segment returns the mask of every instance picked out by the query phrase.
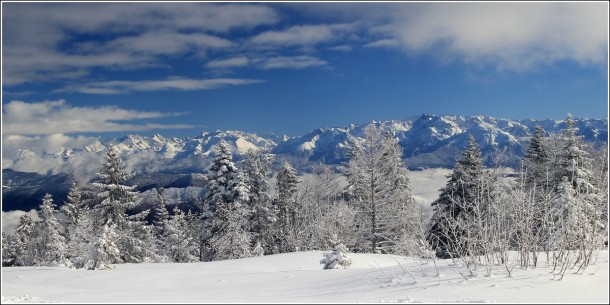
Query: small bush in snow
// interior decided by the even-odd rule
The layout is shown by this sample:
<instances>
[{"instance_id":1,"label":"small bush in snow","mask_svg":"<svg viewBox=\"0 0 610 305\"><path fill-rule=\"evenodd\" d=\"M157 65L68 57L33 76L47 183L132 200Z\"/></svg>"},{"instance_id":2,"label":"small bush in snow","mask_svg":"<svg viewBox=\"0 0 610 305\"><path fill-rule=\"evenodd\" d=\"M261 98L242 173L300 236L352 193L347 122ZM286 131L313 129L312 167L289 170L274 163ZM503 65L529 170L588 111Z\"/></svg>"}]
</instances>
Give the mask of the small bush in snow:
<instances>
[{"instance_id":1,"label":"small bush in snow","mask_svg":"<svg viewBox=\"0 0 610 305\"><path fill-rule=\"evenodd\" d=\"M351 265L352 261L346 254L348 250L346 246L340 243L336 246L330 251L323 253L324 257L320 260L320 264L324 264L323 269L330 269L347 268Z\"/></svg>"}]
</instances>

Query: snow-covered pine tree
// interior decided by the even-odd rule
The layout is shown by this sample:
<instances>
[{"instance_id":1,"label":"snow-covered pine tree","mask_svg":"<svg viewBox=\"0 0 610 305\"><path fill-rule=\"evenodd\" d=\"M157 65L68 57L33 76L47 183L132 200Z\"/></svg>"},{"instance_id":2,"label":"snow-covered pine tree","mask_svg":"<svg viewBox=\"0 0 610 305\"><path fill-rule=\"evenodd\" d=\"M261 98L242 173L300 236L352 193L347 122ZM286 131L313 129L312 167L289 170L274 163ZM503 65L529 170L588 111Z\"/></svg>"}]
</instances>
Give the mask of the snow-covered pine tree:
<instances>
[{"instance_id":1,"label":"snow-covered pine tree","mask_svg":"<svg viewBox=\"0 0 610 305\"><path fill-rule=\"evenodd\" d=\"M523 158L523 170L525 177L525 182L527 186L537 188L541 194L548 189L549 179L549 175L551 170L550 165L550 157L547 144L545 138L545 131L541 126L537 125L534 133L530 140L526 153Z\"/></svg>"},{"instance_id":2,"label":"snow-covered pine tree","mask_svg":"<svg viewBox=\"0 0 610 305\"><path fill-rule=\"evenodd\" d=\"M264 253L273 254L274 248L275 232L274 228L276 224L278 211L276 206L272 204L270 192L271 187L269 181L269 177L271 173L271 167L274 156L263 150L249 150L241 164L244 175L245 181L249 189L250 196L249 201L250 217L249 222L252 239L254 245L260 244Z\"/></svg>"},{"instance_id":3,"label":"snow-covered pine tree","mask_svg":"<svg viewBox=\"0 0 610 305\"><path fill-rule=\"evenodd\" d=\"M190 239L193 246L190 253L199 260L201 260L201 252L202 248L201 246L202 242L201 238L202 228L202 220L200 215L192 212L190 208L184 216L185 228L184 226L186 236Z\"/></svg>"},{"instance_id":4,"label":"snow-covered pine tree","mask_svg":"<svg viewBox=\"0 0 610 305\"><path fill-rule=\"evenodd\" d=\"M34 230L36 233L33 242L35 244L36 254L36 261L38 265L47 266L56 266L65 264L65 238L62 234L64 229L58 220L55 215L56 205L53 201L52 196L53 195L46 193L39 208L40 209L39 213L41 220L35 224Z\"/></svg>"},{"instance_id":5,"label":"snow-covered pine tree","mask_svg":"<svg viewBox=\"0 0 610 305\"><path fill-rule=\"evenodd\" d=\"M460 218L468 220L468 214L472 213L473 204L480 199L483 179L484 168L479 147L476 143L474 138L471 134L467 148L462 152L462 156L456 163L445 187L440 190L441 192L439 196L431 205L434 207L432 216L428 227L427 240L436 251L438 257L443 258L458 257L463 255L467 255L467 239L464 235L466 230L463 226L464 221L460 221Z\"/></svg>"},{"instance_id":6,"label":"snow-covered pine tree","mask_svg":"<svg viewBox=\"0 0 610 305\"><path fill-rule=\"evenodd\" d=\"M156 197L154 201L153 212L153 223L155 227L162 230L164 226L169 219L169 213L167 207L167 199L164 194L164 188L158 188L160 189L155 189Z\"/></svg>"},{"instance_id":7,"label":"snow-covered pine tree","mask_svg":"<svg viewBox=\"0 0 610 305\"><path fill-rule=\"evenodd\" d=\"M60 210L64 214L66 218L65 223L65 234L67 238L68 242L70 233L77 224L82 214L81 207L82 209L81 195L76 183L72 183L71 187L66 200L62 206Z\"/></svg>"},{"instance_id":8,"label":"snow-covered pine tree","mask_svg":"<svg viewBox=\"0 0 610 305\"><path fill-rule=\"evenodd\" d=\"M351 266L352 260L351 258L347 256L348 248L341 243L339 243L329 251L323 253L324 257L320 260L320 264L323 264L323 269L332 269L347 268Z\"/></svg>"},{"instance_id":9,"label":"snow-covered pine tree","mask_svg":"<svg viewBox=\"0 0 610 305\"><path fill-rule=\"evenodd\" d=\"M161 239L165 244L166 254L170 262L182 263L187 262L193 262L198 260L198 256L194 255L198 246L196 242L187 232L187 222L184 214L177 206L173 210L173 214L168 221L164 224L165 229L161 238Z\"/></svg>"},{"instance_id":10,"label":"snow-covered pine tree","mask_svg":"<svg viewBox=\"0 0 610 305\"><path fill-rule=\"evenodd\" d=\"M31 245L31 238L33 237L34 225L33 218L27 213L22 215L19 219L19 223L15 229L15 234L14 232L13 238L15 258L15 266L29 266L33 265L34 261L34 257Z\"/></svg>"},{"instance_id":11,"label":"snow-covered pine tree","mask_svg":"<svg viewBox=\"0 0 610 305\"><path fill-rule=\"evenodd\" d=\"M67 199L62 206L60 210L66 217L64 226L65 230L66 244L66 259L68 264L77 268L83 268L84 264L92 237L93 232L91 228L88 212L88 208L83 201L80 191L75 183L73 183L68 194Z\"/></svg>"},{"instance_id":12,"label":"snow-covered pine tree","mask_svg":"<svg viewBox=\"0 0 610 305\"><path fill-rule=\"evenodd\" d=\"M167 199L164 194L164 188L154 189L155 193L155 198L153 202L152 213L153 211L153 234L155 238L155 242L157 250L161 260L167 259L171 256L169 252L167 241L164 239L167 235L167 228L170 217L166 205Z\"/></svg>"},{"instance_id":13,"label":"snow-covered pine tree","mask_svg":"<svg viewBox=\"0 0 610 305\"><path fill-rule=\"evenodd\" d=\"M251 237L246 222L249 215L247 207L249 197L248 190L239 171L233 162L229 144L222 139L217 146L215 158L210 167L207 174L208 187L204 202L204 209L202 214L203 228L202 236L204 243L203 261L239 258L250 256L250 245Z\"/></svg>"},{"instance_id":14,"label":"snow-covered pine tree","mask_svg":"<svg viewBox=\"0 0 610 305\"><path fill-rule=\"evenodd\" d=\"M152 228L143 221L150 211L146 210L137 214L128 216L126 211L137 207L140 201L135 190L136 186L126 186L129 176L125 171L125 167L116 148L111 145L105 156L105 161L98 174L99 181L92 183L98 190L98 200L93 209L94 216L92 224L95 230L95 235L98 239L103 238L117 238L113 240L103 240L95 243L98 251L113 248L105 246L115 244L119 251L118 262L115 255L97 255L98 258L109 258L114 260L95 265L102 265L109 263L118 263L123 262L132 263L147 262L157 260L156 251L153 241Z\"/></svg>"},{"instance_id":15,"label":"snow-covered pine tree","mask_svg":"<svg viewBox=\"0 0 610 305\"><path fill-rule=\"evenodd\" d=\"M400 248L405 252L408 241L413 205L407 170L402 159L402 150L397 141L391 133L382 134L381 129L370 123L364 130L364 142L351 137L350 160L345 170L349 182L350 204L358 211L356 222L356 233L359 240L353 247L357 252L394 253Z\"/></svg>"},{"instance_id":16,"label":"snow-covered pine tree","mask_svg":"<svg viewBox=\"0 0 610 305\"><path fill-rule=\"evenodd\" d=\"M295 226L296 221L297 209L296 194L297 196L297 184L300 182L297 175L297 171L287 161L283 161L276 177L278 199L274 202L278 210L278 221L276 237L276 243L279 253L283 253L297 251L297 245L298 233Z\"/></svg>"},{"instance_id":17,"label":"snow-covered pine tree","mask_svg":"<svg viewBox=\"0 0 610 305\"><path fill-rule=\"evenodd\" d=\"M13 237L9 235L6 235L4 231L2 233L2 267L4 267L13 266L15 262L15 251Z\"/></svg>"},{"instance_id":18,"label":"snow-covered pine tree","mask_svg":"<svg viewBox=\"0 0 610 305\"><path fill-rule=\"evenodd\" d=\"M565 120L566 126L562 132L561 138L562 150L558 153L556 179L562 178L558 185L553 207L553 212L556 230L554 241L561 239L558 235L563 234L563 239L568 241L563 243L568 249L579 248L582 256L584 252L590 252L591 248L595 247L598 240L597 234L604 231L605 224L601 223L603 212L599 210L601 200L599 187L595 184L600 180L593 176L592 161L582 137L577 135L578 129L570 113Z\"/></svg>"},{"instance_id":19,"label":"snow-covered pine tree","mask_svg":"<svg viewBox=\"0 0 610 305\"><path fill-rule=\"evenodd\" d=\"M120 262L122 260L120 256L120 250L116 242L119 239L117 225L110 221L107 225L105 223L94 238L90 252L84 264L84 267L89 270L94 270L98 269L102 270L107 269L111 269L110 263Z\"/></svg>"},{"instance_id":20,"label":"snow-covered pine tree","mask_svg":"<svg viewBox=\"0 0 610 305\"><path fill-rule=\"evenodd\" d=\"M229 191L232 195L229 201L218 203L216 211L216 217L212 221L213 226L215 233L210 240L209 244L214 255L214 260L220 260L244 258L251 256L251 235L248 229L247 221L249 217L247 206L248 196L248 190L239 172L236 172L229 181Z\"/></svg>"}]
</instances>

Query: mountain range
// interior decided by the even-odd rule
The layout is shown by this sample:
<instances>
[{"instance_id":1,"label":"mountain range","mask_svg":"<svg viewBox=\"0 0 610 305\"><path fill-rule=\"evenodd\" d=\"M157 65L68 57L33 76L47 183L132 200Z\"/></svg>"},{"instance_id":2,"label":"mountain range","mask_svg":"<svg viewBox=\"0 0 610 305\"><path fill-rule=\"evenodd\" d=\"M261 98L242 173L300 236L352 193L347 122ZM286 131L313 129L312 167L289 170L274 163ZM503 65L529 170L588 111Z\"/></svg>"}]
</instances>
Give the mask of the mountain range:
<instances>
[{"instance_id":1,"label":"mountain range","mask_svg":"<svg viewBox=\"0 0 610 305\"><path fill-rule=\"evenodd\" d=\"M405 119L329 128L319 128L303 135L294 137L256 134L239 131L204 131L198 136L187 138L171 138L156 134L151 137L136 135L107 139L96 137L82 138L79 144L54 150L40 151L26 146L22 147L3 148L3 210L24 205L8 203L18 201L26 192L32 201L43 195L46 188L58 194L66 193L72 180L82 185L93 178L100 166L107 147L115 144L125 160L128 170L135 175L132 182L144 190L156 187L177 187L200 186L204 183L197 176L205 171L214 155L215 146L222 138L230 144L236 161L240 160L249 149L265 149L276 155L276 161L287 160L301 171L307 171L314 163L323 163L336 166L348 161L349 136L361 138L367 125L372 124L393 132L403 149L405 162L411 170L436 167L452 168L466 146L471 134L480 147L486 166L518 167L536 125L541 125L548 135L561 132L565 125L564 120L515 120L482 116L422 115ZM608 119L576 119L576 126L584 140L595 145L608 145ZM34 174L25 172L39 172Z\"/></svg>"}]
</instances>

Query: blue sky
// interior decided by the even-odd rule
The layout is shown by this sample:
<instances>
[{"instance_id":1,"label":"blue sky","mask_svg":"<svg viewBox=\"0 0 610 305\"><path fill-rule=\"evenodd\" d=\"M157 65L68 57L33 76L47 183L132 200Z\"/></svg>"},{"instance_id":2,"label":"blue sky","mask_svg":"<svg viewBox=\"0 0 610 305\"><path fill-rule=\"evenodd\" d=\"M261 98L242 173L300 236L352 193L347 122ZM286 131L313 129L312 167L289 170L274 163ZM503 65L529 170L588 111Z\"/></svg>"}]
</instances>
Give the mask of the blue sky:
<instances>
[{"instance_id":1,"label":"blue sky","mask_svg":"<svg viewBox=\"0 0 610 305\"><path fill-rule=\"evenodd\" d=\"M482 115L516 119L533 118L563 119L570 112L576 117L608 118L608 6L607 2L495 3L161 3L13 3L2 2L2 97L3 135L40 136L55 134L80 135L120 135L132 133L185 137L196 136L203 130L227 129L295 136L320 127L333 127L379 120L399 119L426 114Z\"/></svg>"}]
</instances>

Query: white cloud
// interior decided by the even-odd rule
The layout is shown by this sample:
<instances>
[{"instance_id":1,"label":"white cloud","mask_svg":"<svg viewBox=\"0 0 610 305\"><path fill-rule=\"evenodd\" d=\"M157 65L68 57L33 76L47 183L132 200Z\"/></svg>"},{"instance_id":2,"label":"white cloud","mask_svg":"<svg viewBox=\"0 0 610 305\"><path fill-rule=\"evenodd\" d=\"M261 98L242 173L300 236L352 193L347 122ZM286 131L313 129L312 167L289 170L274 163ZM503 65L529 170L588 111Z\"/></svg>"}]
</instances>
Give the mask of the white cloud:
<instances>
[{"instance_id":1,"label":"white cloud","mask_svg":"<svg viewBox=\"0 0 610 305\"><path fill-rule=\"evenodd\" d=\"M162 56L191 53L202 58L208 49L229 48L235 47L235 43L215 35L239 28L249 29L261 25L275 23L280 19L275 10L263 5L241 4L181 3L9 3L3 6L3 84L8 86L31 82L52 80L73 79L89 74L92 68L119 69L130 69L164 65L166 59ZM93 39L83 41L82 37L75 39L79 34L93 34Z\"/></svg>"},{"instance_id":2,"label":"white cloud","mask_svg":"<svg viewBox=\"0 0 610 305\"><path fill-rule=\"evenodd\" d=\"M312 25L294 26L282 31L268 31L257 35L249 39L249 43L265 47L299 46L314 46L321 43L337 40L344 34L354 30L357 26L354 24L332 24L330 25L322 24L320 25Z\"/></svg>"},{"instance_id":3,"label":"white cloud","mask_svg":"<svg viewBox=\"0 0 610 305\"><path fill-rule=\"evenodd\" d=\"M259 63L262 69L300 69L317 66L323 66L327 65L327 62L316 57L302 55L304 56L299 56L289 57L283 56L273 57L261 59Z\"/></svg>"},{"instance_id":4,"label":"white cloud","mask_svg":"<svg viewBox=\"0 0 610 305\"><path fill-rule=\"evenodd\" d=\"M335 51L348 52L352 51L352 47L349 45L340 45L336 46L328 47L329 50Z\"/></svg>"},{"instance_id":5,"label":"white cloud","mask_svg":"<svg viewBox=\"0 0 610 305\"><path fill-rule=\"evenodd\" d=\"M217 49L235 47L236 44L226 39L206 34L199 33L185 34L173 32L164 32L153 31L134 36L123 36L109 42L104 45L105 49L131 54L160 55L173 55L180 54L192 51L193 52L203 53L208 49Z\"/></svg>"},{"instance_id":6,"label":"white cloud","mask_svg":"<svg viewBox=\"0 0 610 305\"><path fill-rule=\"evenodd\" d=\"M228 86L246 85L264 82L262 80L250 79L217 78L215 79L191 79L175 77L162 80L145 80L131 81L121 80L85 83L83 84L69 85L63 88L54 91L54 93L69 92L76 92L88 94L118 94L139 91L183 90L181 91L206 90L215 89Z\"/></svg>"},{"instance_id":7,"label":"white cloud","mask_svg":"<svg viewBox=\"0 0 610 305\"><path fill-rule=\"evenodd\" d=\"M381 39L376 41L363 45L363 47L371 48L371 47L392 48L397 48L401 46L402 45L400 41L396 39Z\"/></svg>"},{"instance_id":8,"label":"white cloud","mask_svg":"<svg viewBox=\"0 0 610 305\"><path fill-rule=\"evenodd\" d=\"M227 68L240 67L247 66L250 62L250 60L245 56L237 56L239 57L235 57L224 59L213 60L208 63L207 63L206 67L211 68Z\"/></svg>"},{"instance_id":9,"label":"white cloud","mask_svg":"<svg viewBox=\"0 0 610 305\"><path fill-rule=\"evenodd\" d=\"M257 44L264 45L280 46L285 45L289 46L294 45L314 45L318 43L334 39L334 36L331 30L328 26L320 25L309 25L305 26L295 26L283 31L271 31L265 32L251 38L250 42Z\"/></svg>"},{"instance_id":10,"label":"white cloud","mask_svg":"<svg viewBox=\"0 0 610 305\"><path fill-rule=\"evenodd\" d=\"M405 6L394 15L393 25L395 38L400 39L407 52L428 52L440 49L440 54L446 58L457 59L473 65L493 65L499 70L512 70L517 71L530 69L564 60L569 60L584 64L607 64L608 40L608 3L559 3L549 2L547 3L424 3Z\"/></svg>"},{"instance_id":11,"label":"white cloud","mask_svg":"<svg viewBox=\"0 0 610 305\"><path fill-rule=\"evenodd\" d=\"M129 121L143 119L152 119L178 115L173 113L149 112L123 109L113 106L89 107L72 107L66 104L64 100L48 101L38 103L29 103L21 101L12 101L4 106L2 129L3 135L44 135L70 133L87 132L138 131L154 129L167 129L190 128L195 126L183 124L156 124L152 123L136 124L127 123Z\"/></svg>"}]
</instances>

